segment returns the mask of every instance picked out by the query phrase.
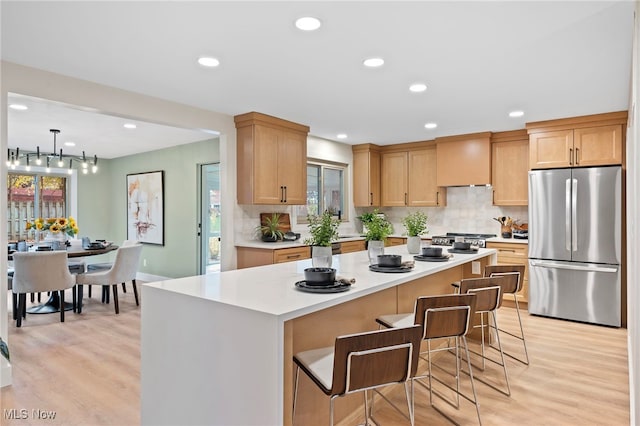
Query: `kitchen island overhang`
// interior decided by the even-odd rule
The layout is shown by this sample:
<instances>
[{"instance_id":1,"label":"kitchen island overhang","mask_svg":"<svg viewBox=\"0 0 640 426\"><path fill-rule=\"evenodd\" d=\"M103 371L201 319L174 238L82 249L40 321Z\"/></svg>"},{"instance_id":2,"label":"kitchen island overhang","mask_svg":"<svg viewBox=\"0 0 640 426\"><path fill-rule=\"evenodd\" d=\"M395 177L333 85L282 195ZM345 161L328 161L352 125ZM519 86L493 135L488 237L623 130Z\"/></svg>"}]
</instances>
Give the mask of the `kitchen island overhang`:
<instances>
[{"instance_id":1,"label":"kitchen island overhang","mask_svg":"<svg viewBox=\"0 0 640 426\"><path fill-rule=\"evenodd\" d=\"M351 289L345 293L326 294L304 293L295 288L294 283L304 279L304 269L311 266L311 261L307 260L143 284L141 355L141 398L142 424L173 424L270 425L291 424L291 414L293 369L291 359L294 352L315 347L331 345L338 334L377 329L374 319L376 315L412 310L416 295L451 293L451 281L472 276L472 262L479 262L481 272L484 265L496 263L496 249L480 249L476 254L456 254L447 262L417 262L409 273L377 273L369 270L366 251L334 256L333 265L340 276L357 279ZM300 416L326 416L326 406L316 407L318 396L303 388L299 399L313 402L299 405ZM387 247L386 253L401 254L404 260L412 260L405 246ZM357 400L338 406L338 418L351 411Z\"/></svg>"}]
</instances>

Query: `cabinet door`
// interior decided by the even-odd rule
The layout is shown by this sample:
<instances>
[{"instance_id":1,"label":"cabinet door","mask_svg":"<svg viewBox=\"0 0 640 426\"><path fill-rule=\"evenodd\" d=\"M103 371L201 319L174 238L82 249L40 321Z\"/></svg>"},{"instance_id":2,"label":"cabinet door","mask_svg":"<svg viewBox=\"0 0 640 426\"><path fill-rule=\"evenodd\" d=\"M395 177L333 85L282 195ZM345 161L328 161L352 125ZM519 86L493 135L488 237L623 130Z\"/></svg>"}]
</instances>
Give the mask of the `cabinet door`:
<instances>
[{"instance_id":1,"label":"cabinet door","mask_svg":"<svg viewBox=\"0 0 640 426\"><path fill-rule=\"evenodd\" d=\"M610 165L622 164L622 125L612 125L599 127L576 129L574 131L574 148L575 150L574 165L579 166Z\"/></svg>"},{"instance_id":2,"label":"cabinet door","mask_svg":"<svg viewBox=\"0 0 640 426\"><path fill-rule=\"evenodd\" d=\"M492 175L493 197L493 205L518 206L524 206L528 204L528 180L529 158L529 140L519 141L497 142L492 143Z\"/></svg>"},{"instance_id":3,"label":"cabinet door","mask_svg":"<svg viewBox=\"0 0 640 426\"><path fill-rule=\"evenodd\" d=\"M358 240L354 241L347 241L341 242L341 253L344 254L358 251L362 251L366 249L365 242L364 240Z\"/></svg>"},{"instance_id":4,"label":"cabinet door","mask_svg":"<svg viewBox=\"0 0 640 426\"><path fill-rule=\"evenodd\" d=\"M256 125L254 128L253 164L254 170L254 181L253 202L256 204L280 204L282 197L279 180L279 166L278 161L281 156L279 148L279 141L282 136L282 131L271 127Z\"/></svg>"},{"instance_id":5,"label":"cabinet door","mask_svg":"<svg viewBox=\"0 0 640 426\"><path fill-rule=\"evenodd\" d=\"M306 168L306 136L300 133L283 131L279 140L277 168L278 172L277 182L271 182L280 191L280 186L284 186L284 194L283 203L294 205L302 205L306 204L307 177Z\"/></svg>"},{"instance_id":6,"label":"cabinet door","mask_svg":"<svg viewBox=\"0 0 640 426\"><path fill-rule=\"evenodd\" d=\"M381 156L381 193L382 191L381 202L382 206L405 206L407 201L407 152L394 152L390 153L383 153Z\"/></svg>"},{"instance_id":7,"label":"cabinet door","mask_svg":"<svg viewBox=\"0 0 640 426\"><path fill-rule=\"evenodd\" d=\"M406 244L406 238L400 237L388 237L386 240L385 245L387 246L391 246L402 245Z\"/></svg>"},{"instance_id":8,"label":"cabinet door","mask_svg":"<svg viewBox=\"0 0 640 426\"><path fill-rule=\"evenodd\" d=\"M519 264L525 266L525 271L521 291L516 294L519 303L528 303L528 245L519 243L487 243L487 248L493 248L498 250L497 257L498 264ZM505 294L503 297L504 300L513 300L513 295L509 294Z\"/></svg>"},{"instance_id":9,"label":"cabinet door","mask_svg":"<svg viewBox=\"0 0 640 426\"><path fill-rule=\"evenodd\" d=\"M408 152L408 188L407 205L412 206L438 206L441 200L439 194L436 182L436 147L435 146L417 150L412 150Z\"/></svg>"},{"instance_id":10,"label":"cabinet door","mask_svg":"<svg viewBox=\"0 0 640 426\"><path fill-rule=\"evenodd\" d=\"M354 188L353 192L354 204L355 207L380 206L380 155L378 152L369 150L370 151L359 151L353 153L353 160L354 164L353 175Z\"/></svg>"},{"instance_id":11,"label":"cabinet door","mask_svg":"<svg viewBox=\"0 0 640 426\"><path fill-rule=\"evenodd\" d=\"M281 263L294 261L306 259L310 259L310 249L309 245L304 247L296 247L292 248L280 249L273 250L273 263Z\"/></svg>"},{"instance_id":12,"label":"cabinet door","mask_svg":"<svg viewBox=\"0 0 640 426\"><path fill-rule=\"evenodd\" d=\"M529 155L530 163L530 169L559 168L572 166L574 137L573 130L563 130L559 131L535 133L530 135Z\"/></svg>"}]
</instances>

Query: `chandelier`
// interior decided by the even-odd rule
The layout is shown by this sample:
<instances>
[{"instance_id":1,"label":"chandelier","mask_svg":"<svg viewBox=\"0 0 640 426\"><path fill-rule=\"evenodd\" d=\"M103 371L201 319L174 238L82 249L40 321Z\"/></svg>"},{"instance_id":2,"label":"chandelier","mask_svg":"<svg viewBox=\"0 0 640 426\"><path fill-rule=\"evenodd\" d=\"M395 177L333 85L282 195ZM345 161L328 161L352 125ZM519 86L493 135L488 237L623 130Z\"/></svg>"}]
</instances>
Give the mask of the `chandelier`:
<instances>
[{"instance_id":1,"label":"chandelier","mask_svg":"<svg viewBox=\"0 0 640 426\"><path fill-rule=\"evenodd\" d=\"M98 169L97 166L98 159L96 155L91 158L87 159L84 150L80 156L64 154L62 148L57 151L57 135L61 131L57 129L49 129L53 136L53 150L50 154L41 153L39 145L36 151L20 151L19 147L14 150L8 149L7 158L7 166L13 170L18 166L24 165L26 171L30 171L32 165L41 166L46 166L45 172L50 173L52 165L60 168L67 168L68 174L72 174L74 162L81 165L82 174L88 174L90 168L92 173L96 173Z\"/></svg>"}]
</instances>

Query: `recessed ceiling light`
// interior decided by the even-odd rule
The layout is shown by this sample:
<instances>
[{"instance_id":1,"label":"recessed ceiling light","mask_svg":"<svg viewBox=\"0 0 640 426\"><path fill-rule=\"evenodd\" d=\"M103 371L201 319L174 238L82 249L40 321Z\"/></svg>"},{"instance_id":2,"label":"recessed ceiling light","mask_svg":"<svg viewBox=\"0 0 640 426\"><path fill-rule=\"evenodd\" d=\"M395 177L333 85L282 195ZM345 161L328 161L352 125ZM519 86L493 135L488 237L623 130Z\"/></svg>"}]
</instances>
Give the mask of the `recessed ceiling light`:
<instances>
[{"instance_id":1,"label":"recessed ceiling light","mask_svg":"<svg viewBox=\"0 0 640 426\"><path fill-rule=\"evenodd\" d=\"M131 129L135 129L137 128L136 124L131 123L127 123L123 125L124 128Z\"/></svg>"},{"instance_id":2,"label":"recessed ceiling light","mask_svg":"<svg viewBox=\"0 0 640 426\"><path fill-rule=\"evenodd\" d=\"M411 85L410 84L409 90L412 92L417 93L426 91L427 87L426 84L422 83L415 83Z\"/></svg>"},{"instance_id":3,"label":"recessed ceiling light","mask_svg":"<svg viewBox=\"0 0 640 426\"><path fill-rule=\"evenodd\" d=\"M364 66L373 68L382 66L384 64L384 60L382 58L376 57L374 58L369 58L364 60L363 62Z\"/></svg>"},{"instance_id":4,"label":"recessed ceiling light","mask_svg":"<svg viewBox=\"0 0 640 426\"><path fill-rule=\"evenodd\" d=\"M9 108L16 110L21 110L19 111L26 110L29 108L26 105L18 104L11 104L10 103Z\"/></svg>"},{"instance_id":5,"label":"recessed ceiling light","mask_svg":"<svg viewBox=\"0 0 640 426\"><path fill-rule=\"evenodd\" d=\"M63 144L66 146L72 147L76 145L75 142L71 141L67 141Z\"/></svg>"},{"instance_id":6,"label":"recessed ceiling light","mask_svg":"<svg viewBox=\"0 0 640 426\"><path fill-rule=\"evenodd\" d=\"M437 128L437 123L429 122L431 123L427 123L423 126L427 129L433 129Z\"/></svg>"},{"instance_id":7,"label":"recessed ceiling light","mask_svg":"<svg viewBox=\"0 0 640 426\"><path fill-rule=\"evenodd\" d=\"M216 67L220 65L220 61L218 59L211 57L207 57L203 56L198 59L198 63L203 66L206 67Z\"/></svg>"},{"instance_id":8,"label":"recessed ceiling light","mask_svg":"<svg viewBox=\"0 0 640 426\"><path fill-rule=\"evenodd\" d=\"M515 118L518 117L522 117L524 114L524 112L519 110L515 110L517 111L512 111L509 113L509 117Z\"/></svg>"},{"instance_id":9,"label":"recessed ceiling light","mask_svg":"<svg viewBox=\"0 0 640 426\"><path fill-rule=\"evenodd\" d=\"M301 17L295 21L295 26L299 29L305 31L313 31L318 29L321 25L321 21L314 17Z\"/></svg>"},{"instance_id":10,"label":"recessed ceiling light","mask_svg":"<svg viewBox=\"0 0 640 426\"><path fill-rule=\"evenodd\" d=\"M343 139L347 138L347 134L341 133L337 135L338 140L339 139Z\"/></svg>"}]
</instances>

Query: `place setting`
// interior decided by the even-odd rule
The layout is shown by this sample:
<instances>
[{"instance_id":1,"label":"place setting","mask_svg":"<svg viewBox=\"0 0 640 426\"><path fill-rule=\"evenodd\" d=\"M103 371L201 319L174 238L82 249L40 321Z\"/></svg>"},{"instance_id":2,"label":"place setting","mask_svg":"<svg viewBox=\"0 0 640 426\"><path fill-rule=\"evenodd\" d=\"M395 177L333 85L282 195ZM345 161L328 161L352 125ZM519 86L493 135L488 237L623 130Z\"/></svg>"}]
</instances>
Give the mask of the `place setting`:
<instances>
[{"instance_id":1,"label":"place setting","mask_svg":"<svg viewBox=\"0 0 640 426\"><path fill-rule=\"evenodd\" d=\"M311 293L337 293L346 291L350 289L351 285L355 283L355 279L342 277L336 275L336 269L324 267L312 267L304 269L305 280L299 281L295 283L295 286L298 290Z\"/></svg>"},{"instance_id":2,"label":"place setting","mask_svg":"<svg viewBox=\"0 0 640 426\"><path fill-rule=\"evenodd\" d=\"M377 255L377 264L373 264L369 266L370 270L375 272L392 273L401 273L410 272L414 267L414 261L402 261L402 255L387 254Z\"/></svg>"},{"instance_id":3,"label":"place setting","mask_svg":"<svg viewBox=\"0 0 640 426\"><path fill-rule=\"evenodd\" d=\"M474 254L478 252L478 247L472 246L470 242L464 241L454 241L452 249L448 249L448 253L470 254Z\"/></svg>"},{"instance_id":4,"label":"place setting","mask_svg":"<svg viewBox=\"0 0 640 426\"><path fill-rule=\"evenodd\" d=\"M454 256L451 254L443 254L442 247L426 246L421 248L421 255L415 255L414 259L418 261L433 262L445 262Z\"/></svg>"}]
</instances>

